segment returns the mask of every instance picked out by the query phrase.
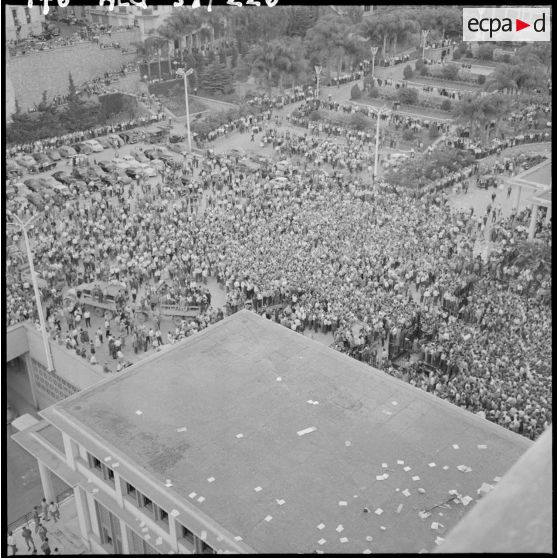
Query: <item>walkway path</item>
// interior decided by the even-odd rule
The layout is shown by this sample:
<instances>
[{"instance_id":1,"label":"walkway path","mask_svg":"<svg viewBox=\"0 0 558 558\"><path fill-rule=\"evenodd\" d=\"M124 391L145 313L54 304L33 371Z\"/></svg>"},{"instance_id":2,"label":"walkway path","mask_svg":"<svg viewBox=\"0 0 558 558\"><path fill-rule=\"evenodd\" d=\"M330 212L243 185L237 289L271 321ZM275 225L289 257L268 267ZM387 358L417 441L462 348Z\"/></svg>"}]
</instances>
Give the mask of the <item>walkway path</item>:
<instances>
[{"instance_id":1,"label":"walkway path","mask_svg":"<svg viewBox=\"0 0 558 558\"><path fill-rule=\"evenodd\" d=\"M47 530L47 534L48 542L52 552L57 547L60 554L70 555L89 554L81 539L76 509L73 495L60 504L60 519L55 523L52 519L44 523ZM26 543L21 534L23 526L14 531L18 555L33 555L32 548L28 549ZM32 533L32 538L38 552L40 552L41 541L39 537L35 532L35 525L32 520L27 524Z\"/></svg>"}]
</instances>

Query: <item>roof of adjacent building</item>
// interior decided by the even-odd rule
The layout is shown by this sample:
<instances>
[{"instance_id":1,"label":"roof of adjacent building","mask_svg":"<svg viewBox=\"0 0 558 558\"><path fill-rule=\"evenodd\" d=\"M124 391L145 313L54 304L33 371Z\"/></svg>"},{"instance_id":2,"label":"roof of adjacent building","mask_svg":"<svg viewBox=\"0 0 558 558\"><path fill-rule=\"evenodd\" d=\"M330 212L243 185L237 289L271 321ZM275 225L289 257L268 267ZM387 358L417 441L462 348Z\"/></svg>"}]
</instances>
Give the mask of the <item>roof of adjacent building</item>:
<instances>
[{"instance_id":1,"label":"roof of adjacent building","mask_svg":"<svg viewBox=\"0 0 558 558\"><path fill-rule=\"evenodd\" d=\"M57 415L103 443L108 451L133 464L162 487L169 478L174 495L197 508L257 552L416 552L430 549L473 506L483 483L494 484L533 443L522 437L254 313L242 311L138 363L111 380L95 385L40 413L50 421ZM450 502L450 489L473 499L467 506ZM206 498L201 503L188 497L193 492ZM430 510L427 519L419 516L421 510Z\"/></svg>"}]
</instances>

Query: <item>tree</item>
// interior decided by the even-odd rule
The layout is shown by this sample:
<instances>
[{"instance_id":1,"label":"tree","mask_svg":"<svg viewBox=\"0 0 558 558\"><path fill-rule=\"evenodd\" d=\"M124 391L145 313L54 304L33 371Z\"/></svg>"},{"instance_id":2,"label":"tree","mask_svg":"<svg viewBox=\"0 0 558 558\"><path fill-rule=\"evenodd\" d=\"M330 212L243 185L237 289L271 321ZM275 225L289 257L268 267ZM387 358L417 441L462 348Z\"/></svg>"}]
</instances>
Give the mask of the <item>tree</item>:
<instances>
[{"instance_id":1,"label":"tree","mask_svg":"<svg viewBox=\"0 0 558 558\"><path fill-rule=\"evenodd\" d=\"M370 124L370 120L366 116L360 112L356 112L351 115L349 121L352 126L357 130L362 131L368 128Z\"/></svg>"},{"instance_id":2,"label":"tree","mask_svg":"<svg viewBox=\"0 0 558 558\"><path fill-rule=\"evenodd\" d=\"M261 83L265 85L269 90L276 82L282 89L288 79L293 84L305 71L307 66L303 56L303 51L302 42L298 37L288 42L278 40L274 40L253 46L244 58L245 62L251 67L253 75L259 78Z\"/></svg>"},{"instance_id":3,"label":"tree","mask_svg":"<svg viewBox=\"0 0 558 558\"><path fill-rule=\"evenodd\" d=\"M429 127L429 131L428 132L429 138L434 139L435 139L440 136L438 126L435 122L432 122Z\"/></svg>"},{"instance_id":4,"label":"tree","mask_svg":"<svg viewBox=\"0 0 558 558\"><path fill-rule=\"evenodd\" d=\"M482 60L492 60L493 58L494 48L492 45L484 43L479 46L478 50L477 57Z\"/></svg>"},{"instance_id":5,"label":"tree","mask_svg":"<svg viewBox=\"0 0 558 558\"><path fill-rule=\"evenodd\" d=\"M459 71L459 67L455 64L447 64L443 66L442 72L442 76L444 79L451 80L456 80L458 77Z\"/></svg>"},{"instance_id":6,"label":"tree","mask_svg":"<svg viewBox=\"0 0 558 558\"><path fill-rule=\"evenodd\" d=\"M406 65L403 71L403 75L405 80L408 80L412 78L414 74L414 73L410 65Z\"/></svg>"},{"instance_id":7,"label":"tree","mask_svg":"<svg viewBox=\"0 0 558 558\"><path fill-rule=\"evenodd\" d=\"M235 69L238 63L239 52L235 45L232 49L231 60L231 67Z\"/></svg>"},{"instance_id":8,"label":"tree","mask_svg":"<svg viewBox=\"0 0 558 558\"><path fill-rule=\"evenodd\" d=\"M350 94L350 98L353 100L357 100L361 98L362 94L362 93L357 83L351 89Z\"/></svg>"},{"instance_id":9,"label":"tree","mask_svg":"<svg viewBox=\"0 0 558 558\"><path fill-rule=\"evenodd\" d=\"M288 24L285 32L287 36L295 37L296 36L304 38L308 29L314 25L318 17L318 12L314 6L290 6L288 14Z\"/></svg>"},{"instance_id":10,"label":"tree","mask_svg":"<svg viewBox=\"0 0 558 558\"><path fill-rule=\"evenodd\" d=\"M450 111L452 107L451 101L449 99L445 99L441 104L440 108L444 111Z\"/></svg>"},{"instance_id":11,"label":"tree","mask_svg":"<svg viewBox=\"0 0 558 558\"><path fill-rule=\"evenodd\" d=\"M543 87L545 83L544 67L540 64L530 63L532 64L523 63L518 64L499 64L494 71L489 77L486 84L487 91L500 91L506 89L517 90L515 89L531 90Z\"/></svg>"},{"instance_id":12,"label":"tree","mask_svg":"<svg viewBox=\"0 0 558 558\"><path fill-rule=\"evenodd\" d=\"M396 10L388 10L384 11L380 11L373 17L364 19L360 31L363 36L372 41L373 44L378 44L381 39L382 45L382 57L386 58L386 49L388 41L399 33L399 32L406 27L401 25L402 22Z\"/></svg>"},{"instance_id":13,"label":"tree","mask_svg":"<svg viewBox=\"0 0 558 558\"><path fill-rule=\"evenodd\" d=\"M368 95L371 98L378 98L379 96L379 92L378 88L374 87L373 87L371 88L370 89Z\"/></svg>"},{"instance_id":14,"label":"tree","mask_svg":"<svg viewBox=\"0 0 558 558\"><path fill-rule=\"evenodd\" d=\"M477 83L480 85L483 85L486 81L486 76L482 74L479 74L477 79Z\"/></svg>"},{"instance_id":15,"label":"tree","mask_svg":"<svg viewBox=\"0 0 558 558\"><path fill-rule=\"evenodd\" d=\"M308 30L305 38L304 45L306 53L306 57L311 65L319 65L326 66L331 69L332 62L339 78L342 62L347 53L352 52L356 49L355 39L351 33L350 19L333 14L328 14L318 20L316 24Z\"/></svg>"},{"instance_id":16,"label":"tree","mask_svg":"<svg viewBox=\"0 0 558 558\"><path fill-rule=\"evenodd\" d=\"M222 93L226 94L230 93L234 90L232 86L232 73L225 65L218 62L213 62L213 63L204 68L200 76L200 89L202 89L208 93Z\"/></svg>"},{"instance_id":17,"label":"tree","mask_svg":"<svg viewBox=\"0 0 558 558\"><path fill-rule=\"evenodd\" d=\"M418 91L414 88L401 88L397 90L397 98L401 104L412 105L416 104L418 101Z\"/></svg>"}]
</instances>

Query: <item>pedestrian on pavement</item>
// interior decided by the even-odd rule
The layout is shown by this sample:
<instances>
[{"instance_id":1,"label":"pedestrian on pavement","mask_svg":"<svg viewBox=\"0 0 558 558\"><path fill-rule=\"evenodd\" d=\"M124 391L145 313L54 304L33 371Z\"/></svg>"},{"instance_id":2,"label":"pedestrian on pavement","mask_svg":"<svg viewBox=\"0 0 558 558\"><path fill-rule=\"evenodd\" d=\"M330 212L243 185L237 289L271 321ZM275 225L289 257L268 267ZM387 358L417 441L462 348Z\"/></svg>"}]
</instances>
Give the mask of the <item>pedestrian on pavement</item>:
<instances>
[{"instance_id":1,"label":"pedestrian on pavement","mask_svg":"<svg viewBox=\"0 0 558 558\"><path fill-rule=\"evenodd\" d=\"M86 310L83 316L85 320L85 323L86 327L91 327L90 311Z\"/></svg>"},{"instance_id":2,"label":"pedestrian on pavement","mask_svg":"<svg viewBox=\"0 0 558 558\"><path fill-rule=\"evenodd\" d=\"M35 545L32 536L32 532L29 528L27 524L26 526L23 527L22 532L23 539L24 539L27 545L27 550L31 550L31 546L35 551Z\"/></svg>"},{"instance_id":3,"label":"pedestrian on pavement","mask_svg":"<svg viewBox=\"0 0 558 558\"><path fill-rule=\"evenodd\" d=\"M49 511L55 522L57 522L60 517L60 515L59 506L57 502L51 501L49 507Z\"/></svg>"},{"instance_id":4,"label":"pedestrian on pavement","mask_svg":"<svg viewBox=\"0 0 558 558\"><path fill-rule=\"evenodd\" d=\"M49 555L51 554L51 550L50 547L48 543L48 538L45 538L45 539L41 545L41 549L45 555Z\"/></svg>"},{"instance_id":5,"label":"pedestrian on pavement","mask_svg":"<svg viewBox=\"0 0 558 558\"><path fill-rule=\"evenodd\" d=\"M58 547L55 547L52 553L54 555L60 555L60 551L59 551Z\"/></svg>"},{"instance_id":6,"label":"pedestrian on pavement","mask_svg":"<svg viewBox=\"0 0 558 558\"><path fill-rule=\"evenodd\" d=\"M44 525L40 523L39 525L38 532L41 541L44 541L46 538L47 530Z\"/></svg>"},{"instance_id":7,"label":"pedestrian on pavement","mask_svg":"<svg viewBox=\"0 0 558 558\"><path fill-rule=\"evenodd\" d=\"M17 547L16 545L15 538L12 531L9 531L8 536L7 543L9 551L9 555L15 556L17 552Z\"/></svg>"},{"instance_id":8,"label":"pedestrian on pavement","mask_svg":"<svg viewBox=\"0 0 558 558\"><path fill-rule=\"evenodd\" d=\"M42 512L44 521L49 521L48 506L48 502L47 504L46 498L43 498L41 504Z\"/></svg>"},{"instance_id":9,"label":"pedestrian on pavement","mask_svg":"<svg viewBox=\"0 0 558 558\"><path fill-rule=\"evenodd\" d=\"M38 506L34 506L33 517L34 522L35 526L35 533L37 533L40 525L40 519L39 510Z\"/></svg>"}]
</instances>

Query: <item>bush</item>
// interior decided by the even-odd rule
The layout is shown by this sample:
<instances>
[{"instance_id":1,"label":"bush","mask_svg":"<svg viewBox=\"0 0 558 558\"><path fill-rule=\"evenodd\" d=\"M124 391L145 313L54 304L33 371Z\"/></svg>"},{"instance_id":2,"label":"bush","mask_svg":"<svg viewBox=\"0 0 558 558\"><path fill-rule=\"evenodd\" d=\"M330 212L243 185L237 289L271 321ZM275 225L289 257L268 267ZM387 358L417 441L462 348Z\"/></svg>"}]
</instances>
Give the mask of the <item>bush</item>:
<instances>
[{"instance_id":1,"label":"bush","mask_svg":"<svg viewBox=\"0 0 558 558\"><path fill-rule=\"evenodd\" d=\"M451 111L452 107L452 105L449 99L445 99L441 104L440 108L444 111Z\"/></svg>"},{"instance_id":2,"label":"bush","mask_svg":"<svg viewBox=\"0 0 558 558\"><path fill-rule=\"evenodd\" d=\"M309 115L309 120L312 121L318 121L322 119L322 118L319 112L317 111L312 111Z\"/></svg>"},{"instance_id":3,"label":"bush","mask_svg":"<svg viewBox=\"0 0 558 558\"><path fill-rule=\"evenodd\" d=\"M440 136L439 132L438 127L436 123L432 122L429 127L428 135L430 139L435 139Z\"/></svg>"},{"instance_id":4,"label":"bush","mask_svg":"<svg viewBox=\"0 0 558 558\"><path fill-rule=\"evenodd\" d=\"M361 98L362 94L362 93L357 83L351 88L350 95L351 100L356 100Z\"/></svg>"},{"instance_id":5,"label":"bush","mask_svg":"<svg viewBox=\"0 0 558 558\"><path fill-rule=\"evenodd\" d=\"M414 73L410 65L406 65L403 71L403 73L404 79L408 80L412 78L414 74Z\"/></svg>"},{"instance_id":6,"label":"bush","mask_svg":"<svg viewBox=\"0 0 558 558\"><path fill-rule=\"evenodd\" d=\"M400 88L397 92L397 98L401 104L405 104L410 105L416 104L418 100L418 91L413 88Z\"/></svg>"},{"instance_id":7,"label":"bush","mask_svg":"<svg viewBox=\"0 0 558 558\"><path fill-rule=\"evenodd\" d=\"M483 85L486 81L486 76L481 74L479 75L478 76L477 81L479 85Z\"/></svg>"},{"instance_id":8,"label":"bush","mask_svg":"<svg viewBox=\"0 0 558 558\"><path fill-rule=\"evenodd\" d=\"M414 140L416 135L414 131L411 129L405 129L402 135L403 140L408 141L412 141Z\"/></svg>"},{"instance_id":9,"label":"bush","mask_svg":"<svg viewBox=\"0 0 558 558\"><path fill-rule=\"evenodd\" d=\"M478 49L478 52L477 57L482 60L493 60L493 56L494 48L492 45L486 44L481 44Z\"/></svg>"},{"instance_id":10,"label":"bush","mask_svg":"<svg viewBox=\"0 0 558 558\"><path fill-rule=\"evenodd\" d=\"M379 96L379 92L378 88L374 87L372 87L369 91L368 96L371 98L378 98Z\"/></svg>"},{"instance_id":11,"label":"bush","mask_svg":"<svg viewBox=\"0 0 558 558\"><path fill-rule=\"evenodd\" d=\"M456 80L458 77L459 71L459 67L455 64L447 64L443 67L442 72L442 76L444 79L451 80Z\"/></svg>"},{"instance_id":12,"label":"bush","mask_svg":"<svg viewBox=\"0 0 558 558\"><path fill-rule=\"evenodd\" d=\"M461 50L455 49L453 53L453 60L459 60L462 56Z\"/></svg>"},{"instance_id":13,"label":"bush","mask_svg":"<svg viewBox=\"0 0 558 558\"><path fill-rule=\"evenodd\" d=\"M429 71L426 65L423 65L420 70L420 75L423 76L427 76L429 73Z\"/></svg>"},{"instance_id":14,"label":"bush","mask_svg":"<svg viewBox=\"0 0 558 558\"><path fill-rule=\"evenodd\" d=\"M426 66L424 60L422 59L418 59L416 62L415 67L416 71L420 71L419 72L423 69L422 68Z\"/></svg>"},{"instance_id":15,"label":"bush","mask_svg":"<svg viewBox=\"0 0 558 558\"><path fill-rule=\"evenodd\" d=\"M350 117L350 124L355 128L360 131L364 130L369 127L369 119L360 112L355 112Z\"/></svg>"}]
</instances>

